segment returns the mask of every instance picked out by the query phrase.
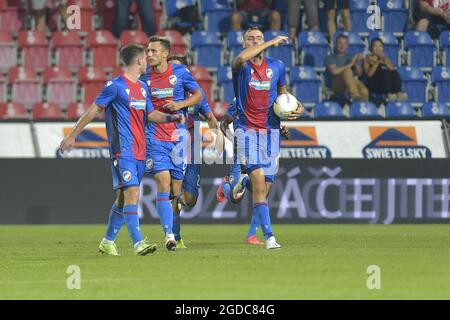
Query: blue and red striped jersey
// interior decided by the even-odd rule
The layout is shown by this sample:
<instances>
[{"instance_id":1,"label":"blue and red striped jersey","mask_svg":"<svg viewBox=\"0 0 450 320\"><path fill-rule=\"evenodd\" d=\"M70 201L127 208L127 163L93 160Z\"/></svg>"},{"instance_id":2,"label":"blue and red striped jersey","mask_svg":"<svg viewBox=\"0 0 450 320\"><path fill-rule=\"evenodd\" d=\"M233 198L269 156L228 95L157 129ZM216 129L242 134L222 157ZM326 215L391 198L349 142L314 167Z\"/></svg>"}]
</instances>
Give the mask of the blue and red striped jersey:
<instances>
[{"instance_id":1,"label":"blue and red striped jersey","mask_svg":"<svg viewBox=\"0 0 450 320\"><path fill-rule=\"evenodd\" d=\"M264 57L261 66L255 65L248 61L238 70L233 70L233 82L237 105L237 124L239 128L246 129L280 129L280 121L273 111L273 105L278 93L277 87L282 86L286 84L286 73L284 63L279 60L268 57Z\"/></svg>"},{"instance_id":2,"label":"blue and red striped jersey","mask_svg":"<svg viewBox=\"0 0 450 320\"><path fill-rule=\"evenodd\" d=\"M179 110L175 112L168 112L161 107L171 101L180 101L185 100L186 92L191 93L201 88L193 78L189 70L183 65L173 64L169 64L168 69L162 73L156 73L152 67L148 67L146 74L140 78L147 84L155 110L167 113L183 113L187 119L187 109ZM176 142L180 140L178 136L177 129L185 129L185 124L173 123L158 124L152 123L148 123L146 127L146 134L147 138L162 141L169 141Z\"/></svg>"},{"instance_id":3,"label":"blue and red striped jersey","mask_svg":"<svg viewBox=\"0 0 450 320\"><path fill-rule=\"evenodd\" d=\"M109 145L110 157L115 158L119 157L124 158L140 160L145 160L146 143L145 138L145 125L148 113L152 112L153 108L148 89L145 83L141 81L133 82L122 75L107 82L95 101L95 104L105 109L106 115L106 127Z\"/></svg>"}]
</instances>

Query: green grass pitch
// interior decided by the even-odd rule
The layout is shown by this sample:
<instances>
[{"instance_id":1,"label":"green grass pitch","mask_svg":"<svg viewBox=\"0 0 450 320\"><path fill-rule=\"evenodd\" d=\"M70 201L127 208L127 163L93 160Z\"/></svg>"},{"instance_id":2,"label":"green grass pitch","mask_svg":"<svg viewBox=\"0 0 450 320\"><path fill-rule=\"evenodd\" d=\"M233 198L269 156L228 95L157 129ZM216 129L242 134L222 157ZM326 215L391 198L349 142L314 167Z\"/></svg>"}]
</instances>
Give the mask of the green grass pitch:
<instances>
[{"instance_id":1,"label":"green grass pitch","mask_svg":"<svg viewBox=\"0 0 450 320\"><path fill-rule=\"evenodd\" d=\"M155 254L142 257L135 256L131 248L126 228L122 229L117 242L122 257L104 256L96 251L106 226L88 225L14 226L2 225L0 229L0 299L359 299L450 299L450 225L274 225L277 240L284 246L281 250L269 251L261 247L249 246L243 242L247 225L183 225L182 232L188 249L169 253L163 246L162 231L158 225L142 225L143 233L158 244L158 250ZM67 268L71 265L79 265L81 272L81 289L71 290L66 288ZM369 275L366 268L371 265L378 265L381 269L381 289L368 290L366 283Z\"/></svg>"}]
</instances>

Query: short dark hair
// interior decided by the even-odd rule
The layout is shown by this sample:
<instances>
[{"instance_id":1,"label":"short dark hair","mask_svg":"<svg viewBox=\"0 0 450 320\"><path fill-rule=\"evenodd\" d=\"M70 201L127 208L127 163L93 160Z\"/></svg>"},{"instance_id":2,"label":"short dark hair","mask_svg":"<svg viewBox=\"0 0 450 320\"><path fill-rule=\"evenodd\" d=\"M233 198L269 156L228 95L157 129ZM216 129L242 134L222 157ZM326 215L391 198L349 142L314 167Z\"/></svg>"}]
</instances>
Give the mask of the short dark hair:
<instances>
[{"instance_id":1,"label":"short dark hair","mask_svg":"<svg viewBox=\"0 0 450 320\"><path fill-rule=\"evenodd\" d=\"M243 34L243 37L245 37L245 36L248 32L256 30L259 31L264 35L263 31L258 27L252 27L248 28Z\"/></svg>"},{"instance_id":2,"label":"short dark hair","mask_svg":"<svg viewBox=\"0 0 450 320\"><path fill-rule=\"evenodd\" d=\"M349 39L347 35L343 34L341 34L337 36L335 40L335 42L336 44L338 40L342 38L343 39L347 40L348 43L348 39Z\"/></svg>"},{"instance_id":3,"label":"short dark hair","mask_svg":"<svg viewBox=\"0 0 450 320\"><path fill-rule=\"evenodd\" d=\"M170 55L167 60L168 62L173 61L178 61L182 64L186 66L188 66L188 61L187 56L183 55Z\"/></svg>"},{"instance_id":4,"label":"short dark hair","mask_svg":"<svg viewBox=\"0 0 450 320\"><path fill-rule=\"evenodd\" d=\"M151 36L148 41L150 42L148 43L156 42L160 42L163 47L169 52L170 52L171 48L171 46L170 42L167 38L158 36L154 35L156 36Z\"/></svg>"},{"instance_id":5,"label":"short dark hair","mask_svg":"<svg viewBox=\"0 0 450 320\"><path fill-rule=\"evenodd\" d=\"M142 45L138 44L129 44L120 49L120 57L123 62L126 66L133 64L136 57L144 53L145 53L145 49Z\"/></svg>"}]
</instances>

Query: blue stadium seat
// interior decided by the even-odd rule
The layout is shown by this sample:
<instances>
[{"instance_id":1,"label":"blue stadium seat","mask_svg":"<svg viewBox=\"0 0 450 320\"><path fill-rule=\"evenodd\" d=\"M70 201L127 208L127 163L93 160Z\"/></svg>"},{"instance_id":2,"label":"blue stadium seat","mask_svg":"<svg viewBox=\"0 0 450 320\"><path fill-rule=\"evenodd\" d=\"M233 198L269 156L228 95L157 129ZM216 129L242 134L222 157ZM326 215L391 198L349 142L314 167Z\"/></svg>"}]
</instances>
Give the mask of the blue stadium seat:
<instances>
[{"instance_id":1,"label":"blue stadium seat","mask_svg":"<svg viewBox=\"0 0 450 320\"><path fill-rule=\"evenodd\" d=\"M235 96L232 79L232 72L231 67L227 66L223 66L218 69L217 78L218 85L222 88L223 99L221 99L222 101L231 102Z\"/></svg>"},{"instance_id":2,"label":"blue stadium seat","mask_svg":"<svg viewBox=\"0 0 450 320\"><path fill-rule=\"evenodd\" d=\"M298 48L303 58L303 65L309 66L324 70L325 66L324 62L326 57L329 53L329 46L327 41L325 37L321 32L317 31L303 31L298 34Z\"/></svg>"},{"instance_id":3,"label":"blue stadium seat","mask_svg":"<svg viewBox=\"0 0 450 320\"><path fill-rule=\"evenodd\" d=\"M311 106L319 102L320 102L321 92L321 83L320 79L317 74L312 67L302 66L292 68L290 72L290 83L294 90L296 96L298 100L302 102L306 106L311 105Z\"/></svg>"},{"instance_id":4,"label":"blue stadium seat","mask_svg":"<svg viewBox=\"0 0 450 320\"><path fill-rule=\"evenodd\" d=\"M231 60L235 58L243 49L243 32L245 31L240 30L238 31L229 31L227 35L227 45L231 53Z\"/></svg>"},{"instance_id":5,"label":"blue stadium seat","mask_svg":"<svg viewBox=\"0 0 450 320\"><path fill-rule=\"evenodd\" d=\"M289 44L281 45L277 47L269 47L266 52L267 52L267 56L280 60L285 64L286 68L291 68L294 64L294 59L293 55L294 49L293 45L290 42ZM289 36L287 32L281 31L275 31L271 30L264 33L264 37L265 41L269 41L277 36Z\"/></svg>"},{"instance_id":6,"label":"blue stadium seat","mask_svg":"<svg viewBox=\"0 0 450 320\"><path fill-rule=\"evenodd\" d=\"M422 117L425 118L450 118L450 109L448 105L444 103L428 102L423 105L422 110Z\"/></svg>"},{"instance_id":7,"label":"blue stadium seat","mask_svg":"<svg viewBox=\"0 0 450 320\"><path fill-rule=\"evenodd\" d=\"M325 102L322 102L316 105L315 109L315 117L318 118L333 118L340 119L345 118L345 116L341 107L338 103L329 101Z\"/></svg>"},{"instance_id":8,"label":"blue stadium seat","mask_svg":"<svg viewBox=\"0 0 450 320\"><path fill-rule=\"evenodd\" d=\"M431 71L431 69L435 64L435 47L434 43L429 34L425 32L414 31L410 31L405 34L405 48L408 52L410 59L409 65L420 68L423 70Z\"/></svg>"},{"instance_id":9,"label":"blue stadium seat","mask_svg":"<svg viewBox=\"0 0 450 320\"><path fill-rule=\"evenodd\" d=\"M413 108L411 104L407 102L389 102L386 107L386 116L389 118L415 118L418 116L417 115Z\"/></svg>"},{"instance_id":10,"label":"blue stadium seat","mask_svg":"<svg viewBox=\"0 0 450 320\"><path fill-rule=\"evenodd\" d=\"M444 65L448 67L450 67L450 31L442 31L439 38L440 48L442 52L443 50L444 56Z\"/></svg>"},{"instance_id":11,"label":"blue stadium seat","mask_svg":"<svg viewBox=\"0 0 450 320\"><path fill-rule=\"evenodd\" d=\"M427 89L428 83L423 73L419 68L411 67L399 67L398 69L402 82L403 90L407 93L408 97L408 101L412 103L424 103L427 99Z\"/></svg>"},{"instance_id":12,"label":"blue stadium seat","mask_svg":"<svg viewBox=\"0 0 450 320\"><path fill-rule=\"evenodd\" d=\"M196 0L173 0L171 1L165 1L165 11L168 18L179 18L179 10L183 8L189 6L194 5L196 4ZM176 25L183 28L186 27L196 27L199 26L195 23L190 23L186 22L176 21Z\"/></svg>"},{"instance_id":13,"label":"blue stadium seat","mask_svg":"<svg viewBox=\"0 0 450 320\"><path fill-rule=\"evenodd\" d=\"M381 116L378 112L378 110L376 106L371 102L353 102L350 107L350 117L353 118L381 118Z\"/></svg>"},{"instance_id":14,"label":"blue stadium seat","mask_svg":"<svg viewBox=\"0 0 450 320\"><path fill-rule=\"evenodd\" d=\"M383 41L384 45L384 50L386 54L389 58L395 65L399 65L400 59L399 61L400 46L396 38L393 33L389 32L378 31L374 31L372 32L371 32L368 39L369 39L369 49L370 47L370 42L375 38L379 38Z\"/></svg>"},{"instance_id":15,"label":"blue stadium seat","mask_svg":"<svg viewBox=\"0 0 450 320\"><path fill-rule=\"evenodd\" d=\"M336 38L342 34L346 35L348 37L349 45L347 52L353 55L361 53L364 53L366 49L366 45L365 44L358 34L354 32L342 30L338 30L335 34L333 38L333 44L335 44L336 40Z\"/></svg>"},{"instance_id":16,"label":"blue stadium seat","mask_svg":"<svg viewBox=\"0 0 450 320\"><path fill-rule=\"evenodd\" d=\"M222 64L222 44L219 38L218 33L214 32L200 31L196 31L192 33L191 40L191 47L196 53L196 64L212 69L218 69Z\"/></svg>"},{"instance_id":17,"label":"blue stadium seat","mask_svg":"<svg viewBox=\"0 0 450 320\"><path fill-rule=\"evenodd\" d=\"M350 0L350 6L352 25L352 30L356 32L360 35L368 35L371 30L367 28L367 20L372 15L367 13L367 9L370 5L372 1L370 0Z\"/></svg>"},{"instance_id":18,"label":"blue stadium seat","mask_svg":"<svg viewBox=\"0 0 450 320\"><path fill-rule=\"evenodd\" d=\"M226 33L230 28L230 18L232 10L230 0L201 0L201 12L203 16L206 16L206 29L211 32L219 32Z\"/></svg>"},{"instance_id":19,"label":"blue stadium seat","mask_svg":"<svg viewBox=\"0 0 450 320\"><path fill-rule=\"evenodd\" d=\"M435 67L432 72L432 82L436 89L436 100L440 102L450 102L450 69L446 67Z\"/></svg>"},{"instance_id":20,"label":"blue stadium seat","mask_svg":"<svg viewBox=\"0 0 450 320\"><path fill-rule=\"evenodd\" d=\"M377 3L380 7L382 16L384 19L384 23L383 30L390 32L399 33L399 34L405 32L409 15L409 11L405 6L405 0L378 0Z\"/></svg>"}]
</instances>

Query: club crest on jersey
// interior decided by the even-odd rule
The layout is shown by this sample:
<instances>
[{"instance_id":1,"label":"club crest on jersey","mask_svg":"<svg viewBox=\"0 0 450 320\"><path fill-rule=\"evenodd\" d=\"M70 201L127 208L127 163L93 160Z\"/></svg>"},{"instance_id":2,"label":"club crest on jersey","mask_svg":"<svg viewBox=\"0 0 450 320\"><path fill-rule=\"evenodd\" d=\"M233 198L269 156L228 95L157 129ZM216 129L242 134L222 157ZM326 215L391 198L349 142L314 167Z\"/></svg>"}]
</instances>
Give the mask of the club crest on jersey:
<instances>
[{"instance_id":1,"label":"club crest on jersey","mask_svg":"<svg viewBox=\"0 0 450 320\"><path fill-rule=\"evenodd\" d=\"M153 159L147 159L146 162L146 168L149 169L149 170L153 168Z\"/></svg>"},{"instance_id":2,"label":"club crest on jersey","mask_svg":"<svg viewBox=\"0 0 450 320\"><path fill-rule=\"evenodd\" d=\"M266 73L267 77L271 79L273 77L273 73L272 68L271 70L270 68L266 70Z\"/></svg>"},{"instance_id":3,"label":"club crest on jersey","mask_svg":"<svg viewBox=\"0 0 450 320\"><path fill-rule=\"evenodd\" d=\"M144 98L146 98L146 92L144 88L141 88L141 93Z\"/></svg>"},{"instance_id":4,"label":"club crest on jersey","mask_svg":"<svg viewBox=\"0 0 450 320\"><path fill-rule=\"evenodd\" d=\"M129 182L131 179L131 172L127 170L128 171L124 171L122 175L123 179L125 182Z\"/></svg>"},{"instance_id":5,"label":"club crest on jersey","mask_svg":"<svg viewBox=\"0 0 450 320\"><path fill-rule=\"evenodd\" d=\"M171 85L175 85L177 82L177 77L175 75L171 75L169 78L169 82Z\"/></svg>"}]
</instances>

